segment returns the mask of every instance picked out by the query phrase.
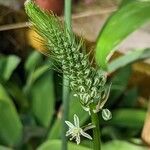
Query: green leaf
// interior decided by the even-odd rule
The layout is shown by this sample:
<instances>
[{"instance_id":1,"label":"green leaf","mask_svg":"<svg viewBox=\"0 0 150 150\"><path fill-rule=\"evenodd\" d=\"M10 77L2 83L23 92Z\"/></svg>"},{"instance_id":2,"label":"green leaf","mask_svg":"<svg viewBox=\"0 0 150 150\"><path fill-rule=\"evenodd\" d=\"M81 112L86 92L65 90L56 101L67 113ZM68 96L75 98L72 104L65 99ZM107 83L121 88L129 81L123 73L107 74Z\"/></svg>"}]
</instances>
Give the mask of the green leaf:
<instances>
[{"instance_id":1,"label":"green leaf","mask_svg":"<svg viewBox=\"0 0 150 150\"><path fill-rule=\"evenodd\" d=\"M3 143L7 145L13 146L18 144L21 140L22 136L22 128L23 128L20 120L14 105L11 100L8 96L5 90L1 84L0 86L0 138Z\"/></svg>"},{"instance_id":2,"label":"green leaf","mask_svg":"<svg viewBox=\"0 0 150 150\"><path fill-rule=\"evenodd\" d=\"M30 94L32 101L32 110L35 116L39 123L45 127L48 127L51 121L52 117L54 113L54 104L55 100L54 91L53 74L53 72L51 71L47 71L38 78L37 77L35 82L34 80L34 84L31 86L30 90ZM35 76L37 75L32 75ZM36 71L35 72L36 74Z\"/></svg>"},{"instance_id":3,"label":"green leaf","mask_svg":"<svg viewBox=\"0 0 150 150\"><path fill-rule=\"evenodd\" d=\"M38 80L41 76L47 72L50 66L46 64L45 65L41 65L43 66L37 68L36 70L32 70L29 74L27 78L26 85L24 87L24 93L28 94L31 88L34 83L34 81L35 83L37 79Z\"/></svg>"},{"instance_id":4,"label":"green leaf","mask_svg":"<svg viewBox=\"0 0 150 150\"><path fill-rule=\"evenodd\" d=\"M85 122L88 118L89 116L87 112L85 112L81 106L81 105L78 99L71 94L70 95L70 104L69 109L70 107L69 116L69 120L72 121L73 121L73 116L75 113L78 117L79 115L80 122L80 126L83 126ZM49 139L56 139L60 138L61 134L61 119L59 115L58 117L55 121L50 132L48 136ZM79 110L80 108L80 112Z\"/></svg>"},{"instance_id":5,"label":"green leaf","mask_svg":"<svg viewBox=\"0 0 150 150\"><path fill-rule=\"evenodd\" d=\"M138 61L145 59L150 58L150 50L148 47L147 49L137 50L129 52L125 55L118 58L114 60L108 64L108 72L112 73L113 72L120 68L132 63Z\"/></svg>"},{"instance_id":6,"label":"green leaf","mask_svg":"<svg viewBox=\"0 0 150 150\"><path fill-rule=\"evenodd\" d=\"M132 108L136 106L137 104L138 97L139 93L138 92L137 87L127 90L124 94L124 97L123 97L121 102L120 102L119 106L131 108L132 106Z\"/></svg>"},{"instance_id":7,"label":"green leaf","mask_svg":"<svg viewBox=\"0 0 150 150\"><path fill-rule=\"evenodd\" d=\"M61 141L59 140L50 140L44 143L38 148L36 149L39 150L61 150ZM68 150L92 150L90 149L85 147L75 144L69 142L68 145Z\"/></svg>"},{"instance_id":8,"label":"green leaf","mask_svg":"<svg viewBox=\"0 0 150 150\"><path fill-rule=\"evenodd\" d=\"M144 121L146 116L146 112L145 110L135 109L127 109L123 108L125 109L119 109L112 112L112 118L109 122L108 120L108 124L115 125L115 126L126 127L139 129L143 127Z\"/></svg>"},{"instance_id":9,"label":"green leaf","mask_svg":"<svg viewBox=\"0 0 150 150\"><path fill-rule=\"evenodd\" d=\"M13 149L0 145L0 150L13 150Z\"/></svg>"},{"instance_id":10,"label":"green leaf","mask_svg":"<svg viewBox=\"0 0 150 150\"><path fill-rule=\"evenodd\" d=\"M114 141L106 143L105 145L104 143L103 149L106 150L147 150L147 148L145 147L140 146L124 141L114 140Z\"/></svg>"},{"instance_id":11,"label":"green leaf","mask_svg":"<svg viewBox=\"0 0 150 150\"><path fill-rule=\"evenodd\" d=\"M119 70L118 71L112 79L111 81L112 83L111 90L110 94L109 99L106 104L111 105L115 103L120 96L124 93L126 89L130 78L131 72L131 66L125 66L125 67Z\"/></svg>"},{"instance_id":12,"label":"green leaf","mask_svg":"<svg viewBox=\"0 0 150 150\"><path fill-rule=\"evenodd\" d=\"M38 52L35 51L31 53L25 63L25 69L27 72L31 72L31 71L35 70L36 67L40 64L41 64L42 60L42 55Z\"/></svg>"},{"instance_id":13,"label":"green leaf","mask_svg":"<svg viewBox=\"0 0 150 150\"><path fill-rule=\"evenodd\" d=\"M0 69L1 75L0 76L2 79L8 81L11 76L13 72L17 67L20 62L20 58L16 56L12 55L5 57L4 56L0 56Z\"/></svg>"},{"instance_id":14,"label":"green leaf","mask_svg":"<svg viewBox=\"0 0 150 150\"><path fill-rule=\"evenodd\" d=\"M102 149L105 150L125 150L129 149L130 150L146 150L146 148L144 147L139 146L125 141L113 140L115 141L112 141L102 145ZM56 150L61 150L61 141L59 140L51 140L47 141L37 148L37 150L51 150L49 149ZM68 150L91 150L93 149L89 149L89 148L74 144L69 142L68 145Z\"/></svg>"},{"instance_id":15,"label":"green leaf","mask_svg":"<svg viewBox=\"0 0 150 150\"><path fill-rule=\"evenodd\" d=\"M101 31L97 40L96 51L96 60L98 64L99 65L105 69L107 68L107 62L110 57L110 56L115 49L114 48L131 33L137 29L150 19L150 1L134 0L127 4L123 6L111 16L109 18L103 27L103 28Z\"/></svg>"}]
</instances>

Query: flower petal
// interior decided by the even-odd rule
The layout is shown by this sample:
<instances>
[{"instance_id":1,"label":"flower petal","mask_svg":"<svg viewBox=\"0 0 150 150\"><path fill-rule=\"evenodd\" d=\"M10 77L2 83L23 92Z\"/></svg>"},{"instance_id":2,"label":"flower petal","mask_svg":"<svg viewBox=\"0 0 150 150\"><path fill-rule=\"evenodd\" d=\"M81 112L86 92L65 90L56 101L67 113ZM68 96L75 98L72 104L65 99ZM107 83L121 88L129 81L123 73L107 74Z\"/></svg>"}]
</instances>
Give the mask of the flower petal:
<instances>
[{"instance_id":1,"label":"flower petal","mask_svg":"<svg viewBox=\"0 0 150 150\"><path fill-rule=\"evenodd\" d=\"M80 144L80 135L79 133L76 137L76 140L77 144Z\"/></svg>"},{"instance_id":2,"label":"flower petal","mask_svg":"<svg viewBox=\"0 0 150 150\"><path fill-rule=\"evenodd\" d=\"M70 129L66 132L66 136L68 136L72 134L72 129Z\"/></svg>"},{"instance_id":3,"label":"flower petal","mask_svg":"<svg viewBox=\"0 0 150 150\"><path fill-rule=\"evenodd\" d=\"M70 127L68 128L74 128L75 127L71 122L67 121L64 122Z\"/></svg>"},{"instance_id":4,"label":"flower petal","mask_svg":"<svg viewBox=\"0 0 150 150\"><path fill-rule=\"evenodd\" d=\"M79 119L77 115L75 113L74 116L74 122L75 126L79 128Z\"/></svg>"},{"instance_id":5,"label":"flower petal","mask_svg":"<svg viewBox=\"0 0 150 150\"><path fill-rule=\"evenodd\" d=\"M82 131L80 131L81 135L87 138L92 140L92 138L89 134L85 133L82 129Z\"/></svg>"}]
</instances>

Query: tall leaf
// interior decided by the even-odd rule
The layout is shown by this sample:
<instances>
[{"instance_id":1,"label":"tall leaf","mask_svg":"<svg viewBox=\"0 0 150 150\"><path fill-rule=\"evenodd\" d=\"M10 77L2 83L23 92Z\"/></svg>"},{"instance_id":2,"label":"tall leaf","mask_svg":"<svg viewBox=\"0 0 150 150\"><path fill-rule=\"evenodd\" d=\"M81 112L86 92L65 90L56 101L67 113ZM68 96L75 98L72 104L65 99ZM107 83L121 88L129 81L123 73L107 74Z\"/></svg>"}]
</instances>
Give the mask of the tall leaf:
<instances>
[{"instance_id":1,"label":"tall leaf","mask_svg":"<svg viewBox=\"0 0 150 150\"><path fill-rule=\"evenodd\" d=\"M109 59L110 56L115 49L114 48L131 33L134 31L150 19L150 1L135 0L121 7L108 19L100 33L98 39L97 38L96 53L96 60L98 64L99 65L104 68L106 69L107 67L107 63Z\"/></svg>"},{"instance_id":2,"label":"tall leaf","mask_svg":"<svg viewBox=\"0 0 150 150\"><path fill-rule=\"evenodd\" d=\"M109 142L105 144L104 143L103 149L106 150L147 150L147 148L145 147L140 146L124 141L115 140L110 142Z\"/></svg>"},{"instance_id":3,"label":"tall leaf","mask_svg":"<svg viewBox=\"0 0 150 150\"><path fill-rule=\"evenodd\" d=\"M1 142L7 145L13 146L18 144L21 140L22 136L22 124L20 120L14 105L11 100L8 96L5 90L1 84L0 87L0 136Z\"/></svg>"},{"instance_id":4,"label":"tall leaf","mask_svg":"<svg viewBox=\"0 0 150 150\"><path fill-rule=\"evenodd\" d=\"M44 72L38 79L37 77L35 82L34 80L34 84L31 86L30 90L30 94L32 101L32 110L36 118L40 124L46 127L48 127L51 121L54 111L54 104L55 100L54 91L53 74L53 72L51 71L46 71L48 72ZM35 72L36 74L36 71Z\"/></svg>"},{"instance_id":5,"label":"tall leaf","mask_svg":"<svg viewBox=\"0 0 150 150\"><path fill-rule=\"evenodd\" d=\"M61 150L61 141L59 140L50 140L44 143L38 148L36 149L39 150ZM68 145L68 150L92 150L90 149L86 147L85 147L75 144L69 142Z\"/></svg>"},{"instance_id":6,"label":"tall leaf","mask_svg":"<svg viewBox=\"0 0 150 150\"><path fill-rule=\"evenodd\" d=\"M121 56L118 58L114 60L108 64L108 72L111 73L115 71L120 68L132 63L138 61L145 59L150 58L150 50L148 47L147 49L137 50L130 52L123 56Z\"/></svg>"},{"instance_id":7,"label":"tall leaf","mask_svg":"<svg viewBox=\"0 0 150 150\"><path fill-rule=\"evenodd\" d=\"M11 55L7 57L3 56L0 56L0 73L1 71L0 78L2 78L4 80L8 80L12 74L13 72L19 64L20 62L20 58L16 56L12 55Z\"/></svg>"}]
</instances>

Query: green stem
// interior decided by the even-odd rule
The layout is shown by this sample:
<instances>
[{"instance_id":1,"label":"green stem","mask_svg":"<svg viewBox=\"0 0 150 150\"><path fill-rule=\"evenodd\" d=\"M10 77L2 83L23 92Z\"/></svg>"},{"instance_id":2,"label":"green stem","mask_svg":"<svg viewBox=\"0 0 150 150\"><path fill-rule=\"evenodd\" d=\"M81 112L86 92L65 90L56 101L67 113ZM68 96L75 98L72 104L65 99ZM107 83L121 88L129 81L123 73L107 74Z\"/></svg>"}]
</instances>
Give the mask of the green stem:
<instances>
[{"instance_id":1,"label":"green stem","mask_svg":"<svg viewBox=\"0 0 150 150\"><path fill-rule=\"evenodd\" d=\"M72 32L72 21L71 17L72 5L72 0L65 0L65 12L64 10L65 16L65 22L67 27L70 32Z\"/></svg>"},{"instance_id":2,"label":"green stem","mask_svg":"<svg viewBox=\"0 0 150 150\"><path fill-rule=\"evenodd\" d=\"M63 109L62 124L62 150L66 150L68 149L67 144L67 139L66 135L67 127L65 123L65 120L68 120L69 108L69 91L70 93L69 86L69 82L67 78L66 78L64 74L63 79ZM73 0L65 0L65 21L67 29L71 32L72 32L71 17L72 1Z\"/></svg>"},{"instance_id":3,"label":"green stem","mask_svg":"<svg viewBox=\"0 0 150 150\"><path fill-rule=\"evenodd\" d=\"M62 124L62 150L67 150L67 139L66 135L67 127L65 123L66 120L68 120L69 108L69 91L70 93L69 88L69 83L68 79L65 78L65 75L63 78L63 109Z\"/></svg>"},{"instance_id":4,"label":"green stem","mask_svg":"<svg viewBox=\"0 0 150 150\"><path fill-rule=\"evenodd\" d=\"M95 128L93 128L93 150L101 150L101 146L100 131L100 123L99 118L97 113L94 113L92 107L90 107L91 111L90 110L91 114L91 120L93 125L95 125Z\"/></svg>"}]
</instances>

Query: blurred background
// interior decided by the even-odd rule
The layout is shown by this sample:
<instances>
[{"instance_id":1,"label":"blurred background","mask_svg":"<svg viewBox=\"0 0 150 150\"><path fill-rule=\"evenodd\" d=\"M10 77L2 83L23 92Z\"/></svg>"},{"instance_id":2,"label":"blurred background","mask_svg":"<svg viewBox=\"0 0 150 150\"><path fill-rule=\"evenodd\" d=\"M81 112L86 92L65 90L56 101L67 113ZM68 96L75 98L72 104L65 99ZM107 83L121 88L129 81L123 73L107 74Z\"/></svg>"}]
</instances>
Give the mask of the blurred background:
<instances>
[{"instance_id":1,"label":"blurred background","mask_svg":"<svg viewBox=\"0 0 150 150\"><path fill-rule=\"evenodd\" d=\"M62 101L61 97L62 81L62 74L54 70L50 59L40 53L44 50L43 43L39 42L39 37L33 30L28 27L29 25L28 19L24 11L24 0L0 0L0 146L0 150L14 149L27 150L39 149L40 150L46 150L41 145L48 140L58 142L61 136L61 128L60 124L62 111L61 107ZM149 106L150 90L150 60L148 59L144 61L138 61L129 65L126 65L109 76L109 81L112 80L112 88L108 102L106 106L112 110L113 116L112 120L106 122L102 120L102 142L107 143L106 150L113 150L112 145L113 143L115 150L119 147L123 147L122 150L126 150L129 146L133 150L143 150L138 148L150 146L150 114L148 106ZM72 13L73 29L76 35L81 36L85 39L87 50L93 49L100 31L109 15L116 11L122 0L74 0ZM150 24L145 24L144 26L136 31L126 40L121 43L117 48L117 52L112 56L112 60L124 55L132 49L137 48L145 48L150 47ZM63 17L64 0L36 0L36 2L41 8L54 11L58 16ZM69 116L71 121L74 113L78 114L81 120L81 125L84 125L89 119L88 115L83 111L78 101L71 94L70 99L70 108ZM83 139L82 145L89 148L92 147L91 143Z\"/></svg>"}]
</instances>

